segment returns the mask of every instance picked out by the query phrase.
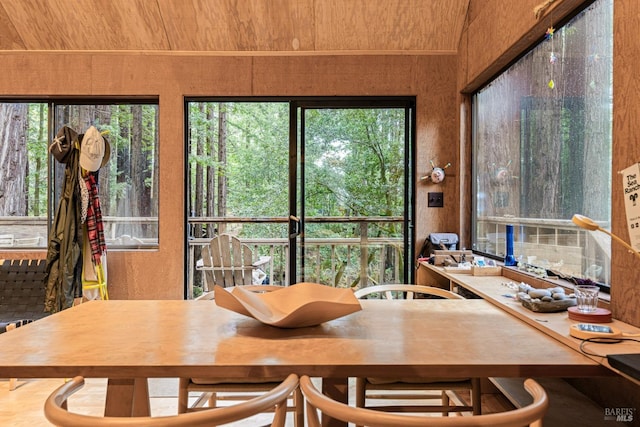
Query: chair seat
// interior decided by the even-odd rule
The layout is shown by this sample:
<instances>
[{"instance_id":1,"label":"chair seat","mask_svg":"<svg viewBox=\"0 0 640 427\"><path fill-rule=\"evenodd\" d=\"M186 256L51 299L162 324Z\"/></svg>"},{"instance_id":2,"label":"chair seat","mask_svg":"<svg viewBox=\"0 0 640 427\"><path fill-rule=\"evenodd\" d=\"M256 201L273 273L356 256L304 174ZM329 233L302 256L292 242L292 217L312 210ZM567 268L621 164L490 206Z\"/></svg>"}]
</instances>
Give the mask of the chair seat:
<instances>
[{"instance_id":1,"label":"chair seat","mask_svg":"<svg viewBox=\"0 0 640 427\"><path fill-rule=\"evenodd\" d=\"M442 412L443 418L452 413L471 412L476 415L481 413L481 383L479 378L449 377L425 377L401 375L397 377L384 377L356 378L355 403L356 407L374 409L381 411L396 412ZM428 286L401 284L389 284L370 286L356 290L354 295L358 298L390 299L412 299L427 296L431 298L464 299L459 295L444 289ZM405 400L412 400L420 403L419 405L407 404L396 405L379 403L380 400L397 400L400 396ZM469 392L471 403L466 402L460 396L459 391ZM432 404L432 399L439 399L439 404ZM424 308L428 309L428 299L426 299Z\"/></svg>"},{"instance_id":2,"label":"chair seat","mask_svg":"<svg viewBox=\"0 0 640 427\"><path fill-rule=\"evenodd\" d=\"M280 377L254 378L247 377L239 378L200 378L191 378L191 382L194 384L203 385L209 385L232 384L254 384L273 383L282 382L285 378Z\"/></svg>"},{"instance_id":3,"label":"chair seat","mask_svg":"<svg viewBox=\"0 0 640 427\"><path fill-rule=\"evenodd\" d=\"M195 427L237 424L248 425L254 415L265 412L273 412L273 417L269 427L284 427L286 422L287 400L292 393L299 392L297 375L291 373L286 380L269 389L265 389L262 393L238 404L215 408L204 408L200 411L166 416L134 416L126 418L120 417L87 415L81 412L71 412L67 410L67 398L82 388L84 384L84 378L76 377L55 390L47 399L44 406L45 417L54 425L62 427L75 427L82 426L103 427L122 426L137 427L168 426Z\"/></svg>"},{"instance_id":4,"label":"chair seat","mask_svg":"<svg viewBox=\"0 0 640 427\"><path fill-rule=\"evenodd\" d=\"M371 378L367 377L367 382L375 385L403 383L408 384L427 384L432 383L444 386L450 384L455 385L456 383L470 381L470 378L438 378L434 377L432 378L410 377L386 378Z\"/></svg>"},{"instance_id":5,"label":"chair seat","mask_svg":"<svg viewBox=\"0 0 640 427\"><path fill-rule=\"evenodd\" d=\"M531 379L526 379L524 385L525 389L530 395L533 401L524 407L508 411L489 414L458 417L429 417L413 414L399 414L383 412L348 405L329 398L319 390L316 387L308 376L301 376L300 381L300 388L306 401L307 426L312 427L321 427L320 414L353 425L388 427L412 426L417 427L435 426L442 427L449 426L463 427L481 426L504 427L522 426L541 427L543 418L549 407L549 399L547 393L538 383Z\"/></svg>"}]
</instances>

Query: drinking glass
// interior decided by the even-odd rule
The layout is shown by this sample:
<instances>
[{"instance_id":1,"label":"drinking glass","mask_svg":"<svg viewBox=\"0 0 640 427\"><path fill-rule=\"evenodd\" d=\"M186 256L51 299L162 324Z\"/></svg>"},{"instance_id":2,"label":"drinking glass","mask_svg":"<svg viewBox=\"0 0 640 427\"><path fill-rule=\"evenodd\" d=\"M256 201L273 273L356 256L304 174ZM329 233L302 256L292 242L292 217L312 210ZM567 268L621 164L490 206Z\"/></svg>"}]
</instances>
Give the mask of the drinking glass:
<instances>
[{"instance_id":1,"label":"drinking glass","mask_svg":"<svg viewBox=\"0 0 640 427\"><path fill-rule=\"evenodd\" d=\"M579 285L575 287L574 291L577 301L577 307L580 312L587 313L592 313L596 311L597 307L599 291L599 287L594 285Z\"/></svg>"}]
</instances>

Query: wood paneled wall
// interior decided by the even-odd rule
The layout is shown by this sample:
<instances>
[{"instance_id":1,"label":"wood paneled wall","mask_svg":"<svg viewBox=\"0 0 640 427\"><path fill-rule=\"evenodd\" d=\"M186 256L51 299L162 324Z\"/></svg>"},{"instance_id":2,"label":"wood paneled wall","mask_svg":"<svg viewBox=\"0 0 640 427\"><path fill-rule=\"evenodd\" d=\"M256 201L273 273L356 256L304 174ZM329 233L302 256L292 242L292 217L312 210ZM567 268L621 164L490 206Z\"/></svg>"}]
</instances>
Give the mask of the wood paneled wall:
<instances>
[{"instance_id":1,"label":"wood paneled wall","mask_svg":"<svg viewBox=\"0 0 640 427\"><path fill-rule=\"evenodd\" d=\"M467 23L462 34L459 51L458 90L464 93L469 93L479 88L517 57L536 40L541 38L547 28L588 1L580 0L556 0L541 18L536 19L533 10L543 2L539 0L523 0L506 7L504 0L471 0ZM640 27L640 3L635 0L614 0L614 83L613 98L614 108L612 186L612 232L629 242L621 181L618 172L635 163L640 162L640 128L635 124L640 110L637 100L640 96L640 76L637 72L640 61L640 39L637 32ZM637 264L637 260L622 247L614 242L612 246L612 277L611 306L614 317L640 327L640 268ZM461 140L461 153L468 153L470 138ZM462 217L461 228L466 229L464 223L465 213L461 212ZM469 97L462 96L463 101Z\"/></svg>"},{"instance_id":2,"label":"wood paneled wall","mask_svg":"<svg viewBox=\"0 0 640 427\"><path fill-rule=\"evenodd\" d=\"M168 54L2 52L3 74L0 80L0 96L107 96L146 95L158 96L160 104L160 248L154 252L112 252L109 258L111 294L113 298L182 298L184 275L184 247L173 243L183 241L184 219L182 173L184 169L183 148L183 108L185 96L340 95L415 95L417 100L417 178L428 172L430 159L439 164L453 163L443 184L436 186L416 181L416 245L420 245L429 232L448 231L461 233L462 245L469 245L470 203L470 109L468 93L478 88L515 58L551 24L582 4L585 0L556 0L539 20L532 13L540 0L522 0L505 5L504 0L471 0L459 47L459 55L317 56L224 56L188 54ZM612 208L613 232L628 240L623 200L619 190L619 171L640 160L639 128L634 124L640 108L637 102L640 80L637 70L640 56L640 39L636 36L640 23L640 3L635 0L616 0L614 10L614 127ZM612 308L616 317L640 327L640 270L623 247L613 244ZM426 208L427 191L444 191L444 208Z\"/></svg>"},{"instance_id":3,"label":"wood paneled wall","mask_svg":"<svg viewBox=\"0 0 640 427\"><path fill-rule=\"evenodd\" d=\"M159 250L153 251L109 252L109 294L113 299L182 299L184 286L184 199L183 176L185 170L183 113L185 96L218 96L409 95L417 98L417 176L427 174L430 158L439 163L453 162L447 178L437 189L445 192L445 208L426 208L426 193L431 187L417 182L416 240L419 245L430 231L457 231L459 214L457 182L456 145L457 135L455 95L456 87L455 73L456 59L455 55L403 56L210 56L157 54L39 53L0 53L4 71L0 84L0 96L80 96L87 97L141 95L158 97L160 108L160 141ZM16 253L1 253L0 257L13 258L28 255Z\"/></svg>"},{"instance_id":4,"label":"wood paneled wall","mask_svg":"<svg viewBox=\"0 0 640 427\"><path fill-rule=\"evenodd\" d=\"M466 112L469 98L466 94L478 89L518 56L550 27L550 19L559 20L585 2L581 0L556 0L541 19L535 19L534 8L545 2L538 0L523 0L512 2L505 8L505 0L471 0L468 17L460 42L458 76L458 85L461 110ZM614 108L612 186L612 232L629 242L623 198L621 192L621 177L617 172L640 160L640 129L636 124L640 111L640 106L637 100L640 95L640 76L636 71L640 63L640 39L637 32L640 27L640 2L633 0L614 0ZM636 259L621 246L613 242L612 247L612 274L611 307L614 317L640 327L640 268ZM640 388L621 377L576 379L570 380L577 388L604 407L636 407L640 397ZM469 118L461 114L460 158L464 159L470 151ZM464 194L461 199L461 230L469 230L470 208ZM460 182L462 188L470 188L470 183Z\"/></svg>"},{"instance_id":5,"label":"wood paneled wall","mask_svg":"<svg viewBox=\"0 0 640 427\"><path fill-rule=\"evenodd\" d=\"M96 51L150 51L247 53L302 52L314 54L361 52L373 53L420 54L427 52L455 52L469 0L426 1L422 0L189 0L110 0L106 1L86 0L0 0L0 50L48 51L53 50Z\"/></svg>"}]
</instances>

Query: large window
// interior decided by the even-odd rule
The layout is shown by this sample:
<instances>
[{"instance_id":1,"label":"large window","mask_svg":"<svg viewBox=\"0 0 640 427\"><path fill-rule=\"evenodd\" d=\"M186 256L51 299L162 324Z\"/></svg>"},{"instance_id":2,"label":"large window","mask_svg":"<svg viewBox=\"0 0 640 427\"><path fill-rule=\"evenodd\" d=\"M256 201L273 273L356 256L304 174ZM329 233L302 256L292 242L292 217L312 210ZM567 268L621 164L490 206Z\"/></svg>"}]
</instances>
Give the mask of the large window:
<instances>
[{"instance_id":1,"label":"large window","mask_svg":"<svg viewBox=\"0 0 640 427\"><path fill-rule=\"evenodd\" d=\"M515 255L521 266L539 272L550 270L561 275L586 278L608 285L610 274L610 241L604 236L579 230L570 220L575 213L582 214L595 220L604 228L610 228L611 195L613 0L598 0L562 26L547 34L542 41L500 75L474 95L474 191L473 249L499 258L505 255L505 225L515 225Z\"/></svg>"},{"instance_id":2,"label":"large window","mask_svg":"<svg viewBox=\"0 0 640 427\"><path fill-rule=\"evenodd\" d=\"M215 235L225 233L236 235L252 249L254 258L268 257L270 261L264 269L270 283L281 284L309 281L337 287L361 287L369 284L409 282L410 267L407 254L411 253L409 228L413 191L410 186L413 98L340 98L332 97L305 99L193 99L187 101L187 193L189 260L188 297L212 289L212 284L194 268L201 258L200 249Z\"/></svg>"},{"instance_id":3,"label":"large window","mask_svg":"<svg viewBox=\"0 0 640 427\"><path fill-rule=\"evenodd\" d=\"M67 102L0 102L0 234L0 245L3 249L46 248L48 241L48 225L54 216L64 178L65 165L56 161L47 151L51 140L64 125L81 134L92 125L103 133L110 146L110 159L99 171L99 193L107 245L108 249L129 248L154 248L158 245L157 201L158 161L158 107L156 102L105 102L98 104Z\"/></svg>"}]
</instances>

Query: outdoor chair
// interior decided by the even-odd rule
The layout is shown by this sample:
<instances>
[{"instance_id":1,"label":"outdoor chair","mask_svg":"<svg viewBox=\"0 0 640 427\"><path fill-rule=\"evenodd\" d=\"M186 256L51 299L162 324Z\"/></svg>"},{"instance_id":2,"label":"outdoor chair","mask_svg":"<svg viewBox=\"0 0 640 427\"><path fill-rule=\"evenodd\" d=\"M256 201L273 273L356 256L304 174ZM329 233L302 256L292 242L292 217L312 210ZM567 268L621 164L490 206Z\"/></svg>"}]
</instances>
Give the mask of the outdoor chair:
<instances>
[{"instance_id":1,"label":"outdoor chair","mask_svg":"<svg viewBox=\"0 0 640 427\"><path fill-rule=\"evenodd\" d=\"M266 264L271 261L271 257L263 256L254 262L252 250L248 245L244 244L236 237L229 234L221 234L211 239L210 243L202 247L202 260L196 268L203 271L205 279L205 290L212 290L214 285L229 287L264 283L267 276L264 270Z\"/></svg>"},{"instance_id":2,"label":"outdoor chair","mask_svg":"<svg viewBox=\"0 0 640 427\"><path fill-rule=\"evenodd\" d=\"M270 427L284 427L286 418L286 400L293 390L298 388L298 376L292 373L282 383L276 383L274 387L262 394L252 399L235 405L191 413L184 413L171 416L143 417L131 417L93 416L68 411L67 401L70 396L82 388L84 384L84 377L76 377L55 390L47 399L44 406L45 418L58 427L115 427L119 426L138 427L146 427L161 426L166 427L181 426L188 427L221 425L247 419L253 416L271 410L275 412Z\"/></svg>"},{"instance_id":3,"label":"outdoor chair","mask_svg":"<svg viewBox=\"0 0 640 427\"><path fill-rule=\"evenodd\" d=\"M481 382L479 378L419 378L411 376L404 377L401 375L394 378L356 378L356 406L388 412L441 412L443 416L447 416L451 413L471 412L475 415L481 414ZM430 298L465 299L459 295L444 289L428 286L404 284L391 284L366 287L355 291L355 296L360 299L413 299L417 297ZM371 403L372 399L379 400L408 400L425 403L420 405L398 404L391 405L375 404ZM460 396L460 392L469 393L471 403L467 405ZM437 399L441 401L439 405L428 404L423 401ZM427 305L424 310L429 310Z\"/></svg>"},{"instance_id":4,"label":"outdoor chair","mask_svg":"<svg viewBox=\"0 0 640 427\"><path fill-rule=\"evenodd\" d=\"M533 397L533 402L526 406L508 411L489 414L458 417L431 417L424 414L400 414L382 413L378 411L350 406L332 399L320 392L314 385L308 376L300 376L300 387L306 402L307 426L312 427L321 427L318 411L335 419L358 425L364 425L372 427L427 427L431 426L436 427L472 427L520 427L527 425L534 427L541 427L543 418L549 408L549 401L546 391L535 381L527 378L524 383L525 390Z\"/></svg>"}]
</instances>

